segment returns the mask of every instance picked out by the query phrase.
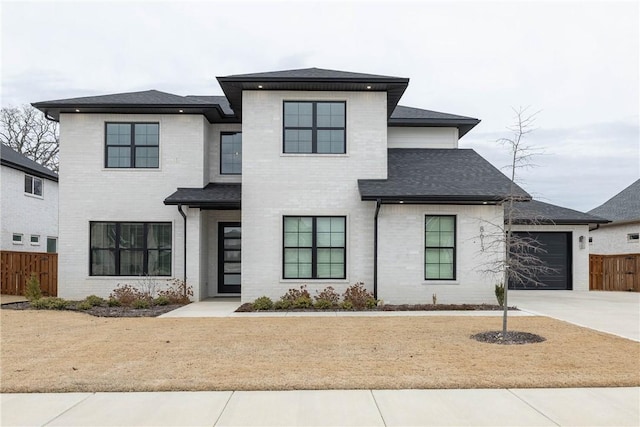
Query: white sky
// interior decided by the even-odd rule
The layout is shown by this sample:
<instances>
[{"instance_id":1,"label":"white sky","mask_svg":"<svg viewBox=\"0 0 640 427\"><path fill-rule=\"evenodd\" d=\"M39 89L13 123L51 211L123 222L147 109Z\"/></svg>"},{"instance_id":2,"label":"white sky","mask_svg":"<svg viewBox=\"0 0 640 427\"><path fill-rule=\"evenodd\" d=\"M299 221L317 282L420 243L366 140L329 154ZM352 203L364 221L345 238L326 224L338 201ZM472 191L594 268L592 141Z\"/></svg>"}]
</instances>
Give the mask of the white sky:
<instances>
[{"instance_id":1,"label":"white sky","mask_svg":"<svg viewBox=\"0 0 640 427\"><path fill-rule=\"evenodd\" d=\"M546 154L536 158L537 167L520 173L521 186L541 200L584 211L598 206L640 177L639 79L640 75L640 9L638 1L609 2L533 2L301 1L203 1L13 2L4 0L1 6L1 84L2 106L89 95L156 89L182 95L222 95L214 76L313 67L406 77L412 81L399 104L480 118L483 122L460 141L463 148L473 148L499 168L509 162L506 151L494 141L510 134L504 129L514 121L512 107L531 106L531 111L541 110L537 120L538 130L529 136L528 143Z\"/></svg>"}]
</instances>

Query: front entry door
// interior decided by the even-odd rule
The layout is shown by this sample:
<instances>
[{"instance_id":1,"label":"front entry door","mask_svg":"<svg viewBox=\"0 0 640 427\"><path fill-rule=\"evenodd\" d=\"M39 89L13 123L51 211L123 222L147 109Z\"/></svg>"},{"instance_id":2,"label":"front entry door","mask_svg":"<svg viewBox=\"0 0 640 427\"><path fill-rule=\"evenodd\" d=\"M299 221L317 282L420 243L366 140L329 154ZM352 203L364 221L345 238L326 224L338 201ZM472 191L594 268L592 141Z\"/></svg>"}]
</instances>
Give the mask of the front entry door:
<instances>
[{"instance_id":1,"label":"front entry door","mask_svg":"<svg viewBox=\"0 0 640 427\"><path fill-rule=\"evenodd\" d=\"M241 289L241 224L238 222L219 223L218 238L218 293L222 294L229 293L240 293Z\"/></svg>"}]
</instances>

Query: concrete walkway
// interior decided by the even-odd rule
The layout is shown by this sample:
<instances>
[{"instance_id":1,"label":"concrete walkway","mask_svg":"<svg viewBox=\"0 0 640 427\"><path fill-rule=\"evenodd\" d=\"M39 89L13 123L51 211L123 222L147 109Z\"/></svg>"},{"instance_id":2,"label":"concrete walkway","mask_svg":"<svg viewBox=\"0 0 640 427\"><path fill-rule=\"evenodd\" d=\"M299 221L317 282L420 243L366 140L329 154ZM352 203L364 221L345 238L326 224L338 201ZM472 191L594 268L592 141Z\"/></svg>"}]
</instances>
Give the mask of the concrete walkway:
<instances>
[{"instance_id":1,"label":"concrete walkway","mask_svg":"<svg viewBox=\"0 0 640 427\"><path fill-rule=\"evenodd\" d=\"M631 292L577 291L526 290L509 291L507 304L516 306L521 310L537 315L547 316L592 329L620 336L631 340L640 341L640 293Z\"/></svg>"},{"instance_id":2,"label":"concrete walkway","mask_svg":"<svg viewBox=\"0 0 640 427\"><path fill-rule=\"evenodd\" d=\"M453 390L368 390L236 392L217 391L209 392L12 394L3 394L0 398L1 426L427 426L431 425L470 426L560 426L578 425L601 426L640 426L640 388L591 388L587 389L485 389Z\"/></svg>"}]
</instances>

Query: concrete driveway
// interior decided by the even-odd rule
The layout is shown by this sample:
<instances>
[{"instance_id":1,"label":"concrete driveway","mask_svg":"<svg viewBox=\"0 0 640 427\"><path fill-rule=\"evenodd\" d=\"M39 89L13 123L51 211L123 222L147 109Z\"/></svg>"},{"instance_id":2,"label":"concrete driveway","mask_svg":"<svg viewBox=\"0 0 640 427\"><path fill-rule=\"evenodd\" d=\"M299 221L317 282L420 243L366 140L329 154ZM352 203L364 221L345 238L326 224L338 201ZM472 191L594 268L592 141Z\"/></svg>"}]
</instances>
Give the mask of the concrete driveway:
<instances>
[{"instance_id":1,"label":"concrete driveway","mask_svg":"<svg viewBox=\"0 0 640 427\"><path fill-rule=\"evenodd\" d=\"M588 292L548 290L510 290L508 296L508 304L517 306L521 310L540 315L551 317L581 326L616 335L640 342L640 293L628 292L616 292L594 291Z\"/></svg>"}]
</instances>

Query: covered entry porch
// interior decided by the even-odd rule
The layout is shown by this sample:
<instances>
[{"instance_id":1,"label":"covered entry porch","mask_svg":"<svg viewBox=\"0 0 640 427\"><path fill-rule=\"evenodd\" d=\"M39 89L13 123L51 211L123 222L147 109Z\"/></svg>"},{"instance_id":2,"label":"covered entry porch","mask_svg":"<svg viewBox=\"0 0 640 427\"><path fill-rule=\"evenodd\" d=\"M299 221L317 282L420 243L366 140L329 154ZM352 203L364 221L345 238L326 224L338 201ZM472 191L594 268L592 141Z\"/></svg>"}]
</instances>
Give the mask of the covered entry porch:
<instances>
[{"instance_id":1,"label":"covered entry porch","mask_svg":"<svg viewBox=\"0 0 640 427\"><path fill-rule=\"evenodd\" d=\"M199 301L209 298L240 297L242 278L241 274L242 264L241 185L237 183L211 183L203 188L180 188L164 200L165 205L175 205L183 218L185 234L182 274L188 284L194 288L194 300ZM179 277L180 266L176 266L176 276Z\"/></svg>"}]
</instances>

